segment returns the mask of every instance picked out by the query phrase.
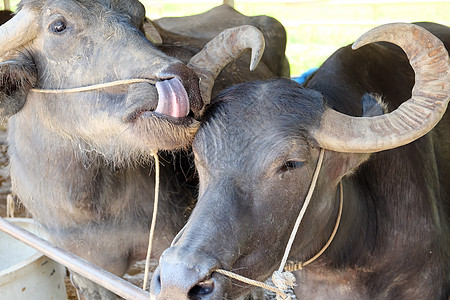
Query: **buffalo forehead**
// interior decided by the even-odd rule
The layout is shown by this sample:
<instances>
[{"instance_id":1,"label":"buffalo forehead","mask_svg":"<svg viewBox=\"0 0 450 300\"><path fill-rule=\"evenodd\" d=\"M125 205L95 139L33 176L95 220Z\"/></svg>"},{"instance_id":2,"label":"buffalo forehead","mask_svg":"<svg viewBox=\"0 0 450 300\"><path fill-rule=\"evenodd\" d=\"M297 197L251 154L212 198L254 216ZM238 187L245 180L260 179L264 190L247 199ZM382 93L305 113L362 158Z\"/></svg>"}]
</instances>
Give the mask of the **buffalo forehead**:
<instances>
[{"instance_id":1,"label":"buffalo forehead","mask_svg":"<svg viewBox=\"0 0 450 300\"><path fill-rule=\"evenodd\" d=\"M23 2L24 6L30 3L34 8L41 9L44 14L62 13L66 14L68 18L76 18L80 20L84 19L86 22L90 22L96 19L100 20L104 20L108 18L108 15L121 16L127 19L127 21L139 28L143 23L145 16L145 7L139 2L134 0L126 1L96 0L98 1L88 0L74 1L60 0L55 1L47 1L43 3L40 3L36 1ZM94 31L96 28L92 28Z\"/></svg>"},{"instance_id":2,"label":"buffalo forehead","mask_svg":"<svg viewBox=\"0 0 450 300\"><path fill-rule=\"evenodd\" d=\"M283 99L278 95L270 96L265 92L261 93L264 97L250 97L243 99L243 94L238 91L239 97L233 98L234 94L225 94L210 111L205 122L197 134L193 146L198 160L207 166L213 168L222 167L229 170L234 167L238 170L250 169L260 172L271 164L281 164L288 159L306 159L309 154L308 134L307 130L310 125L318 121L314 119L320 114L322 105L316 105L316 112L305 113L304 105L309 105L313 100L304 98L318 96L298 93L298 99ZM242 88L261 88L254 85L243 85ZM271 83L260 83L270 87Z\"/></svg>"}]
</instances>

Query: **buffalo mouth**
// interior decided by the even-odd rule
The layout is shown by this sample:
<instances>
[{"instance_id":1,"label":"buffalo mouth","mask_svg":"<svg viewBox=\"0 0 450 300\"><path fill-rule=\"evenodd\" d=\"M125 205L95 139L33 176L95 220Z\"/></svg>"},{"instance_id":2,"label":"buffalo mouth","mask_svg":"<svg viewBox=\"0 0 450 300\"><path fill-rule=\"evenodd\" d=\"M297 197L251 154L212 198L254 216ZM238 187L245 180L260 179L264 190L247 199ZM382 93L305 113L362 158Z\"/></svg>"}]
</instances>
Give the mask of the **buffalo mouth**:
<instances>
[{"instance_id":1,"label":"buffalo mouth","mask_svg":"<svg viewBox=\"0 0 450 300\"><path fill-rule=\"evenodd\" d=\"M196 96L189 95L181 80L176 77L172 77L164 80L159 81L155 84L158 95L157 105L152 104L150 103L137 108L125 117L124 121L129 122L133 122L143 118L155 118L177 125L190 125L194 123L199 110L199 101Z\"/></svg>"}]
</instances>

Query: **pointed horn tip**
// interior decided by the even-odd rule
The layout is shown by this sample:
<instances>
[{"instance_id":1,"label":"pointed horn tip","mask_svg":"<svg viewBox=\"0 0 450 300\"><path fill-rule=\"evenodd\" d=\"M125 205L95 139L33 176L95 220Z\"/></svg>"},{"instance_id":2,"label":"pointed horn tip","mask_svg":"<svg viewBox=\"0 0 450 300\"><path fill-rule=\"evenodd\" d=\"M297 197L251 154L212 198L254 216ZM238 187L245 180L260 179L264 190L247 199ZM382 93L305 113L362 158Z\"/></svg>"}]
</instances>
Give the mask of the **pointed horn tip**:
<instances>
[{"instance_id":1,"label":"pointed horn tip","mask_svg":"<svg viewBox=\"0 0 450 300\"><path fill-rule=\"evenodd\" d=\"M252 49L251 59L250 66L250 71L254 71L257 67L262 57L262 55L264 51L264 47L263 45L262 49Z\"/></svg>"},{"instance_id":2,"label":"pointed horn tip","mask_svg":"<svg viewBox=\"0 0 450 300\"><path fill-rule=\"evenodd\" d=\"M254 36L253 41L253 46L251 50L252 51L251 58L250 67L250 71L254 71L262 58L265 48L265 40L264 36L261 31L257 28L253 26L249 25L245 25L250 34Z\"/></svg>"},{"instance_id":3,"label":"pointed horn tip","mask_svg":"<svg viewBox=\"0 0 450 300\"><path fill-rule=\"evenodd\" d=\"M351 47L353 49L351 50L356 50L368 44L375 42L380 41L379 36L379 32L378 27L375 28L365 33L354 42Z\"/></svg>"}]
</instances>

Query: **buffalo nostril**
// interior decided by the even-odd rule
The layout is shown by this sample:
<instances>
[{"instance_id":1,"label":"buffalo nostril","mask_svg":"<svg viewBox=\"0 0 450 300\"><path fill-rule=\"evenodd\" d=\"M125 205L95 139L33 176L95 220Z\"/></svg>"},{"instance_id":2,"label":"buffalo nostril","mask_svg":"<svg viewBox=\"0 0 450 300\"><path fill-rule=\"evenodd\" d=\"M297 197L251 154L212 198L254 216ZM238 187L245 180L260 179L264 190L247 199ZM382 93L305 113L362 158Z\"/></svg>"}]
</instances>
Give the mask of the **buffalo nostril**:
<instances>
[{"instance_id":1,"label":"buffalo nostril","mask_svg":"<svg viewBox=\"0 0 450 300\"><path fill-rule=\"evenodd\" d=\"M151 296L150 299L156 299L156 297L158 297L161 292L161 278L158 268L155 272L151 281L150 288L150 292Z\"/></svg>"},{"instance_id":2,"label":"buffalo nostril","mask_svg":"<svg viewBox=\"0 0 450 300\"><path fill-rule=\"evenodd\" d=\"M193 287L191 289L188 294L191 300L192 299L196 299L196 297L201 296L207 295L212 293L214 289L214 280L210 279L208 279L198 283Z\"/></svg>"}]
</instances>

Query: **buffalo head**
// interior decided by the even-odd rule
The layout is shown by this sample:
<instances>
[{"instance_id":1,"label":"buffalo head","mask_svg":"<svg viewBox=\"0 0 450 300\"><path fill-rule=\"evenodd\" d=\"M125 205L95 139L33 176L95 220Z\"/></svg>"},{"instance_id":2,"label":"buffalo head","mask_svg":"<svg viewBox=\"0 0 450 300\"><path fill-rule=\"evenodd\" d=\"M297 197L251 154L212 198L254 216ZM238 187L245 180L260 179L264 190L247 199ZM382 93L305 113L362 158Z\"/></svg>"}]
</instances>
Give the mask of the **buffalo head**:
<instances>
[{"instance_id":1,"label":"buffalo head","mask_svg":"<svg viewBox=\"0 0 450 300\"><path fill-rule=\"evenodd\" d=\"M145 156L150 149L175 149L184 147L189 144L198 126L197 119L201 114L210 97L204 93L202 100L201 90L211 90L205 84L213 84L213 78L208 80L209 76L216 76L224 65L242 53L245 42L236 44L231 52L224 53L219 49L209 49L199 53L188 67L179 61L160 52L146 37L143 31L145 15L144 7L137 1L112 1L22 1L16 16L0 28L0 42L3 60L0 66L2 84L0 98L0 111L3 118L11 117L10 128L24 128L24 122L31 128L34 121L45 125L50 132L73 142L85 150L98 153L110 161L118 163ZM128 79L147 79L153 83L132 83L84 92L46 94L38 91L51 89L62 90ZM243 34L235 32L222 35L222 40L231 37L241 39ZM199 76L203 82L199 85Z\"/></svg>"},{"instance_id":2,"label":"buffalo head","mask_svg":"<svg viewBox=\"0 0 450 300\"><path fill-rule=\"evenodd\" d=\"M398 147L411 142L429 132L443 116L449 100L450 86L448 55L441 41L422 28L411 25L398 24L376 29L356 42L357 46L374 41L386 39L399 45L404 49L416 74L416 81L411 98L391 113L383 114L383 110L373 96L363 96L363 117L352 117L339 113L328 106L320 93L300 86L285 79L248 83L230 88L216 98L194 140L193 147L200 181L199 200L187 224L171 247L163 253L152 283L152 296L156 299L233 299L245 293L249 286L226 278L214 270L226 269L257 280L264 280L278 268L295 221L306 197L321 149L325 149L324 161L311 202L293 245L290 255L301 261L311 258L326 242L335 225L339 203L339 182L352 173L375 152ZM355 229L368 213L359 197L366 191L357 191L353 182L346 182L347 200L352 201L353 209L348 209L345 217L348 222L343 223L332 248L328 253L332 258L343 254L334 251L348 240L362 248L360 238L344 233L359 230L364 233L365 227ZM337 276L338 286L346 278Z\"/></svg>"}]
</instances>

